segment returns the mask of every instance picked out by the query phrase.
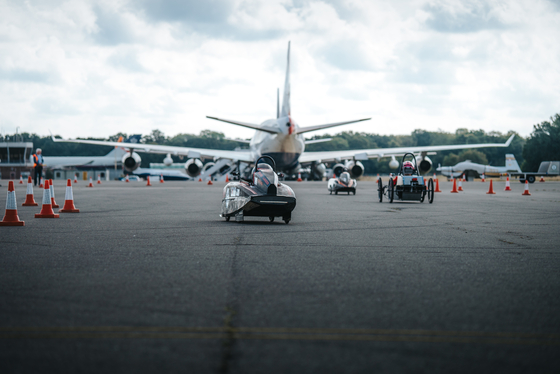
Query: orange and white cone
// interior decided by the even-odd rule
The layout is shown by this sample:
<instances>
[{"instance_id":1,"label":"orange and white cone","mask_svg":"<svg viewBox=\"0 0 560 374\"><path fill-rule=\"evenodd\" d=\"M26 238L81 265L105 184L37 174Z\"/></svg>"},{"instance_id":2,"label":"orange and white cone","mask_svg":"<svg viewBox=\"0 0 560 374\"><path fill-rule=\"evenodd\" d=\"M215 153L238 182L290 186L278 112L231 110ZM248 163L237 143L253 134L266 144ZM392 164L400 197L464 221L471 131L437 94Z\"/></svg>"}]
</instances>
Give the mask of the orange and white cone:
<instances>
[{"instance_id":1,"label":"orange and white cone","mask_svg":"<svg viewBox=\"0 0 560 374\"><path fill-rule=\"evenodd\" d=\"M85 187L88 187L93 188L94 186L92 181L92 177L89 178L89 182L88 186Z\"/></svg>"},{"instance_id":2,"label":"orange and white cone","mask_svg":"<svg viewBox=\"0 0 560 374\"><path fill-rule=\"evenodd\" d=\"M229 178L228 175L230 174L226 174L225 182L228 183L229 182Z\"/></svg>"},{"instance_id":3,"label":"orange and white cone","mask_svg":"<svg viewBox=\"0 0 560 374\"><path fill-rule=\"evenodd\" d=\"M26 225L24 221L20 221L17 212L17 207L14 183L13 181L9 181L8 191L6 203L6 209L5 214L2 221L0 222L0 226L22 226Z\"/></svg>"},{"instance_id":4,"label":"orange and white cone","mask_svg":"<svg viewBox=\"0 0 560 374\"><path fill-rule=\"evenodd\" d=\"M485 182L485 174L483 173L481 177L481 182Z\"/></svg>"},{"instance_id":5,"label":"orange and white cone","mask_svg":"<svg viewBox=\"0 0 560 374\"><path fill-rule=\"evenodd\" d=\"M200 176L198 181L201 182L202 182L202 178Z\"/></svg>"},{"instance_id":6,"label":"orange and white cone","mask_svg":"<svg viewBox=\"0 0 560 374\"><path fill-rule=\"evenodd\" d=\"M33 182L31 176L28 177L26 201L21 205L24 206L38 206L38 203L35 202L33 192Z\"/></svg>"},{"instance_id":7,"label":"orange and white cone","mask_svg":"<svg viewBox=\"0 0 560 374\"><path fill-rule=\"evenodd\" d=\"M458 186L458 191L463 191L462 183L462 179L460 178L459 177Z\"/></svg>"},{"instance_id":8,"label":"orange and white cone","mask_svg":"<svg viewBox=\"0 0 560 374\"><path fill-rule=\"evenodd\" d=\"M207 183L209 185L213 185L212 178L213 177L209 177L209 179Z\"/></svg>"},{"instance_id":9,"label":"orange and white cone","mask_svg":"<svg viewBox=\"0 0 560 374\"><path fill-rule=\"evenodd\" d=\"M162 173L160 176L160 180L159 181L160 183L164 183L164 179Z\"/></svg>"},{"instance_id":10,"label":"orange and white cone","mask_svg":"<svg viewBox=\"0 0 560 374\"><path fill-rule=\"evenodd\" d=\"M77 176L78 175L74 175L74 183L78 183Z\"/></svg>"},{"instance_id":11,"label":"orange and white cone","mask_svg":"<svg viewBox=\"0 0 560 374\"><path fill-rule=\"evenodd\" d=\"M302 182L301 173L298 173L298 175L297 182Z\"/></svg>"},{"instance_id":12,"label":"orange and white cone","mask_svg":"<svg viewBox=\"0 0 560 374\"><path fill-rule=\"evenodd\" d=\"M494 190L493 189L493 182L494 181L490 180L489 189L487 193L488 194L495 194Z\"/></svg>"},{"instance_id":13,"label":"orange and white cone","mask_svg":"<svg viewBox=\"0 0 560 374\"><path fill-rule=\"evenodd\" d=\"M59 206L55 201L55 197L53 184L53 180L51 179L49 180L50 188L51 200L51 204L53 208L59 208Z\"/></svg>"},{"instance_id":14,"label":"orange and white cone","mask_svg":"<svg viewBox=\"0 0 560 374\"><path fill-rule=\"evenodd\" d=\"M440 189L439 183L439 179L436 178L435 181L435 188L434 192L443 192Z\"/></svg>"},{"instance_id":15,"label":"orange and white cone","mask_svg":"<svg viewBox=\"0 0 560 374\"><path fill-rule=\"evenodd\" d=\"M95 183L100 184L102 183L100 179L100 175L98 175L97 178L97 182Z\"/></svg>"},{"instance_id":16,"label":"orange and white cone","mask_svg":"<svg viewBox=\"0 0 560 374\"><path fill-rule=\"evenodd\" d=\"M39 187L42 188L44 187L43 179L41 176L40 181Z\"/></svg>"},{"instance_id":17,"label":"orange and white cone","mask_svg":"<svg viewBox=\"0 0 560 374\"><path fill-rule=\"evenodd\" d=\"M74 206L73 195L72 184L70 179L67 180L67 185L65 195L65 202L63 208L59 210L59 213L79 213L79 209L78 209Z\"/></svg>"},{"instance_id":18,"label":"orange and white cone","mask_svg":"<svg viewBox=\"0 0 560 374\"><path fill-rule=\"evenodd\" d=\"M379 179L380 177L378 172L377 175L376 183L379 183Z\"/></svg>"},{"instance_id":19,"label":"orange and white cone","mask_svg":"<svg viewBox=\"0 0 560 374\"><path fill-rule=\"evenodd\" d=\"M19 184L23 184L23 180L21 174L20 177Z\"/></svg>"},{"instance_id":20,"label":"orange and white cone","mask_svg":"<svg viewBox=\"0 0 560 374\"><path fill-rule=\"evenodd\" d=\"M126 184L127 183L131 182L129 181L129 177L127 173L125 180Z\"/></svg>"},{"instance_id":21,"label":"orange and white cone","mask_svg":"<svg viewBox=\"0 0 560 374\"><path fill-rule=\"evenodd\" d=\"M466 182L465 174L463 174L462 177L462 181L465 182Z\"/></svg>"},{"instance_id":22,"label":"orange and white cone","mask_svg":"<svg viewBox=\"0 0 560 374\"><path fill-rule=\"evenodd\" d=\"M457 186L456 179L453 179L453 186L451 192L452 193L457 193L459 192L457 188Z\"/></svg>"},{"instance_id":23,"label":"orange and white cone","mask_svg":"<svg viewBox=\"0 0 560 374\"><path fill-rule=\"evenodd\" d=\"M509 175L506 180L505 188L504 191L512 191L510 184Z\"/></svg>"},{"instance_id":24,"label":"orange and white cone","mask_svg":"<svg viewBox=\"0 0 560 374\"><path fill-rule=\"evenodd\" d=\"M148 174L147 178L147 182L146 186L152 186L151 182L150 181L150 177Z\"/></svg>"},{"instance_id":25,"label":"orange and white cone","mask_svg":"<svg viewBox=\"0 0 560 374\"><path fill-rule=\"evenodd\" d=\"M525 182L525 188L523 194L522 192L523 197L525 195L529 196L531 195L529 191L529 184L527 180Z\"/></svg>"},{"instance_id":26,"label":"orange and white cone","mask_svg":"<svg viewBox=\"0 0 560 374\"><path fill-rule=\"evenodd\" d=\"M47 180L45 183L43 198L42 203L42 208L40 213L36 214L35 213L35 218L59 218L59 214L55 214L52 208L52 204L51 200L50 191L49 181Z\"/></svg>"},{"instance_id":27,"label":"orange and white cone","mask_svg":"<svg viewBox=\"0 0 560 374\"><path fill-rule=\"evenodd\" d=\"M541 176L540 181L541 182L545 182L545 180L543 176Z\"/></svg>"}]
</instances>

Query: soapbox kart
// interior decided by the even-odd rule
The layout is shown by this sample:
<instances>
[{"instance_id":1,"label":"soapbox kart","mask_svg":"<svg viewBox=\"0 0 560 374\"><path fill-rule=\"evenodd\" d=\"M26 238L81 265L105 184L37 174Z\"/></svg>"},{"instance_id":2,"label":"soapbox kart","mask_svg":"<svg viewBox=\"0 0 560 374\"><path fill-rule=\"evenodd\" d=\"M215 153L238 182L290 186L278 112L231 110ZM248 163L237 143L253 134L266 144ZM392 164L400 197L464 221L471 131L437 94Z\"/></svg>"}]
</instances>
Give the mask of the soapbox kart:
<instances>
[{"instance_id":1,"label":"soapbox kart","mask_svg":"<svg viewBox=\"0 0 560 374\"><path fill-rule=\"evenodd\" d=\"M351 179L349 172L345 171L340 174L339 178L333 178L329 179L328 184L328 189L330 194L335 193L335 195L340 192L344 192L356 194L357 182L355 179Z\"/></svg>"},{"instance_id":2,"label":"soapbox kart","mask_svg":"<svg viewBox=\"0 0 560 374\"><path fill-rule=\"evenodd\" d=\"M384 186L380 177L378 180L378 192L379 202L382 202L384 194L388 199L391 204L395 199L403 201L418 201L423 203L427 195L428 203L433 203L434 195L434 184L433 179L427 179L419 175L415 156L410 153L406 153L403 157L399 171L395 178L389 178L388 185ZM406 161L406 156L410 156L413 161ZM405 167L405 160L409 166L411 167Z\"/></svg>"},{"instance_id":3,"label":"soapbox kart","mask_svg":"<svg viewBox=\"0 0 560 374\"><path fill-rule=\"evenodd\" d=\"M249 179L243 179L229 183L224 187L221 214L228 222L232 216L238 222L242 222L245 216L252 216L269 217L269 221L273 222L276 217L281 217L287 225L291 219L291 213L296 205L296 199L293 190L288 186L279 182L277 174L275 170L275 161L269 156L261 156L257 160Z\"/></svg>"}]
</instances>

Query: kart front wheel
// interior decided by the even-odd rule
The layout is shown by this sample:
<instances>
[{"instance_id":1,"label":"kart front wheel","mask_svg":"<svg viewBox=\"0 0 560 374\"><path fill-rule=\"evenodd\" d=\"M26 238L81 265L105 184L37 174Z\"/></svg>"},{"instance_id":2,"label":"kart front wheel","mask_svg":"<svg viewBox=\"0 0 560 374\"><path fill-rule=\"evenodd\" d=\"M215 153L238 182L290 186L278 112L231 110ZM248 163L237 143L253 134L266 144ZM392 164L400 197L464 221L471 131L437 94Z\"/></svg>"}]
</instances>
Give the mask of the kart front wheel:
<instances>
[{"instance_id":1,"label":"kart front wheel","mask_svg":"<svg viewBox=\"0 0 560 374\"><path fill-rule=\"evenodd\" d=\"M378 178L378 194L379 202L381 203L383 199L383 187L381 178Z\"/></svg>"},{"instance_id":2,"label":"kart front wheel","mask_svg":"<svg viewBox=\"0 0 560 374\"><path fill-rule=\"evenodd\" d=\"M394 180L391 178L390 177L387 191L388 195L388 198L390 203L393 203L394 197Z\"/></svg>"},{"instance_id":3,"label":"kart front wheel","mask_svg":"<svg viewBox=\"0 0 560 374\"><path fill-rule=\"evenodd\" d=\"M428 182L428 188L427 193L428 197L428 201L430 204L433 203L434 195L434 184L433 179L430 178Z\"/></svg>"},{"instance_id":4,"label":"kart front wheel","mask_svg":"<svg viewBox=\"0 0 560 374\"><path fill-rule=\"evenodd\" d=\"M229 222L230 220L230 216L226 216L225 218L226 222Z\"/></svg>"}]
</instances>

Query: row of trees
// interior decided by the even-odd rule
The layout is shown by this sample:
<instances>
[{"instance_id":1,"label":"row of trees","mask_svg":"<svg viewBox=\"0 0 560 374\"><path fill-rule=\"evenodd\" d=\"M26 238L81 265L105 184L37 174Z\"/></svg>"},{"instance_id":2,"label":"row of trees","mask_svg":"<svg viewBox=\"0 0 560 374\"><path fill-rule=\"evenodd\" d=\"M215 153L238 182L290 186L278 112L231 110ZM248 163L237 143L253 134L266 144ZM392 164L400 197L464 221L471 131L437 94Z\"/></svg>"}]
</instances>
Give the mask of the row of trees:
<instances>
[{"instance_id":1,"label":"row of trees","mask_svg":"<svg viewBox=\"0 0 560 374\"><path fill-rule=\"evenodd\" d=\"M536 170L542 160L560 160L560 115L556 114L548 121L535 125L532 133L527 140L517 135L509 148L487 148L458 151L443 151L431 157L435 168L438 164L445 165L453 165L464 160L470 160L477 163L501 166L505 165L505 153L513 153L524 171ZM486 132L482 130L457 129L454 133L416 130L409 135L382 135L348 131L342 132L335 135L325 135L315 136L311 139L332 138L332 141L307 145L306 151L320 151L401 147L458 144L489 143L503 143L514 133ZM201 148L234 150L248 145L228 139L223 133L205 130L198 134L178 134L174 136L167 136L158 130L154 130L142 138L143 143ZM110 151L110 147L71 143L53 143L50 137L42 137L35 134L22 133L18 135L18 140L32 141L35 147L41 147L45 155L70 156L82 156L101 155ZM364 161L366 174L385 173L390 172L387 159L375 160ZM142 154L144 167L152 162L161 163L164 156L152 154ZM118 133L106 139L95 139L116 141L120 136L127 137L125 133ZM186 161L178 157L174 157L175 162ZM11 139L16 140L12 134ZM0 137L0 141L6 140Z\"/></svg>"}]
</instances>

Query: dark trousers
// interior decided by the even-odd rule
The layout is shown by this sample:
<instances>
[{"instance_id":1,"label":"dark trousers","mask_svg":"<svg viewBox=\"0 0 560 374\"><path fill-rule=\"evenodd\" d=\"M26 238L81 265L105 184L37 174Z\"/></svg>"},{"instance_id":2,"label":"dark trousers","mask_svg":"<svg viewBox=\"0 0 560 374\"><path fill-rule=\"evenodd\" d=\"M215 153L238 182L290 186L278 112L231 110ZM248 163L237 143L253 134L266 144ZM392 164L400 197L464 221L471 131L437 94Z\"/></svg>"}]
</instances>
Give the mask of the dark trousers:
<instances>
[{"instance_id":1,"label":"dark trousers","mask_svg":"<svg viewBox=\"0 0 560 374\"><path fill-rule=\"evenodd\" d=\"M43 166L36 166L34 169L34 185L37 186L39 182L42 175Z\"/></svg>"}]
</instances>

